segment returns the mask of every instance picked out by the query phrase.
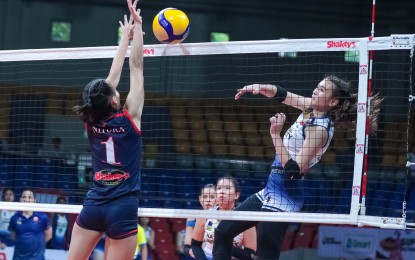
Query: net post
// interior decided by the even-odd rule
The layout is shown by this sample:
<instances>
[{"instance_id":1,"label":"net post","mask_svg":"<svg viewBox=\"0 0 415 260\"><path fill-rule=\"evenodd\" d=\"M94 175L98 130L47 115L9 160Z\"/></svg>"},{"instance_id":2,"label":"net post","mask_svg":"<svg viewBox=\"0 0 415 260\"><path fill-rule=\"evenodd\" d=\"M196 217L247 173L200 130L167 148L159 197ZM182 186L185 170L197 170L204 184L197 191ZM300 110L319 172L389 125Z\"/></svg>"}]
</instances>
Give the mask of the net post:
<instances>
[{"instance_id":1,"label":"net post","mask_svg":"<svg viewBox=\"0 0 415 260\"><path fill-rule=\"evenodd\" d=\"M365 214L365 205L359 203L362 183L362 174L365 150L367 146L365 135L367 117L366 116L367 105L368 69L368 38L362 38L359 42L359 69L358 96L357 113L356 132L355 155L353 180L352 193L351 210L350 214L352 219L357 222L358 215L360 209L360 214Z\"/></svg>"}]
</instances>

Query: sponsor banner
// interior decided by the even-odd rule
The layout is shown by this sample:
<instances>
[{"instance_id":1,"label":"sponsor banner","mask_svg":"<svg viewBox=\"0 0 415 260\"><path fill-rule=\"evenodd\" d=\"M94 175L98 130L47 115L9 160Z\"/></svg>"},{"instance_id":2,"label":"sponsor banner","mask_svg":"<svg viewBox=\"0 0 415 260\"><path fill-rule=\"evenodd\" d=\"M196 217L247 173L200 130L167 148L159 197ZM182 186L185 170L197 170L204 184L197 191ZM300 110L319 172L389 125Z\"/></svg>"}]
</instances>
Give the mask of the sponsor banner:
<instances>
[{"instance_id":1,"label":"sponsor banner","mask_svg":"<svg viewBox=\"0 0 415 260\"><path fill-rule=\"evenodd\" d=\"M335 227L337 226L319 226L318 256L323 257L330 257L352 259L395 259L400 260L415 259L415 231L396 230L373 228Z\"/></svg>"},{"instance_id":2,"label":"sponsor banner","mask_svg":"<svg viewBox=\"0 0 415 260\"><path fill-rule=\"evenodd\" d=\"M58 260L67 259L67 251L61 250L50 249L46 249L45 252L45 259L48 260ZM0 260L11 260L13 259L14 247L7 247L4 249L0 250Z\"/></svg>"},{"instance_id":3,"label":"sponsor banner","mask_svg":"<svg viewBox=\"0 0 415 260\"><path fill-rule=\"evenodd\" d=\"M359 259L370 258L374 259L376 254L375 248L376 238L374 234L368 233L366 229L328 226L319 226L318 256L325 257L343 257L347 259Z\"/></svg>"}]
</instances>

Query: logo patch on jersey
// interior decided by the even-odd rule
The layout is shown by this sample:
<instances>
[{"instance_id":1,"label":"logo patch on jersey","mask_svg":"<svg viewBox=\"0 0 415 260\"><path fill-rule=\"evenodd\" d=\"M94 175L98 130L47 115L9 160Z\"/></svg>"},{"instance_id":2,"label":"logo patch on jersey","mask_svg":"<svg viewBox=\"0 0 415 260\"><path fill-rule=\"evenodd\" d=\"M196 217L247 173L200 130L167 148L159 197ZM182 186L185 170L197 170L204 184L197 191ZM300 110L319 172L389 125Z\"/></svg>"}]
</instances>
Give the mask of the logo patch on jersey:
<instances>
[{"instance_id":1,"label":"logo patch on jersey","mask_svg":"<svg viewBox=\"0 0 415 260\"><path fill-rule=\"evenodd\" d=\"M117 169L105 169L95 173L95 180L105 185L116 185L120 183L120 182L129 178L130 178L130 174Z\"/></svg>"}]
</instances>

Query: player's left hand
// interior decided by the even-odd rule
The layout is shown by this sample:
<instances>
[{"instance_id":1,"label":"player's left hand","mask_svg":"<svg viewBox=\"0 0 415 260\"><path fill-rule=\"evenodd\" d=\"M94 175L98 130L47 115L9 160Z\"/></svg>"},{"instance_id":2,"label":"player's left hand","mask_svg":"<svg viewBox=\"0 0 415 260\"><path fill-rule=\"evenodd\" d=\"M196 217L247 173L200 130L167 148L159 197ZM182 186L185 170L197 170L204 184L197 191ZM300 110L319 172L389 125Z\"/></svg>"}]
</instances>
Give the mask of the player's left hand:
<instances>
[{"instance_id":1,"label":"player's left hand","mask_svg":"<svg viewBox=\"0 0 415 260\"><path fill-rule=\"evenodd\" d=\"M136 7L138 2L138 0L135 0L133 4L132 1L133 0L127 0L128 5L131 15L134 20L135 23L142 24L142 17L140 15L141 9L137 9Z\"/></svg>"},{"instance_id":2,"label":"player's left hand","mask_svg":"<svg viewBox=\"0 0 415 260\"><path fill-rule=\"evenodd\" d=\"M269 119L271 124L270 127L270 134L273 135L278 135L280 134L286 119L286 115L283 113L277 113Z\"/></svg>"}]
</instances>

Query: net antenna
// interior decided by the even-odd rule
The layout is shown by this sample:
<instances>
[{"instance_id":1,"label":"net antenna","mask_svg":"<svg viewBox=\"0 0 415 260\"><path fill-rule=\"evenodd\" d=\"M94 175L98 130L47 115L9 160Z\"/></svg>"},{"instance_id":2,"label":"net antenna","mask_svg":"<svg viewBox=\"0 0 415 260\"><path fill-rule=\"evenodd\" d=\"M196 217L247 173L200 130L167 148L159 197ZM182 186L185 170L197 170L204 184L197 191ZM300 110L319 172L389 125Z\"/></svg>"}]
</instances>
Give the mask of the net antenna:
<instances>
[{"instance_id":1,"label":"net antenna","mask_svg":"<svg viewBox=\"0 0 415 260\"><path fill-rule=\"evenodd\" d=\"M194 43L175 45L145 45L146 102L143 116L144 150L142 198L143 205L138 210L139 216L184 218L191 217L242 220L274 221L366 225L402 229L406 228L406 219L399 208L399 216L389 204L392 195L401 204L406 192L397 188L399 184L387 178L377 183L362 175L365 156L371 155L367 152L368 101L368 96L371 92L369 66L373 73L382 73L382 84L373 83L396 103L386 107L386 115L394 120L408 104L400 100L412 82L414 35L393 35L384 37L281 40L214 43ZM99 47L95 48L78 48L0 51L0 115L4 119L0 129L1 137L10 141L21 140L28 144L35 136L39 143L29 143L32 148L43 144L56 133L62 133L62 144L77 155L74 164L40 165L44 158L30 150L22 154L18 148L0 152L0 180L20 191L22 186L39 189L38 195L44 193L44 197L35 204L11 202L0 202L0 209L72 213L79 213L88 183L89 154L84 152L85 139L80 133L82 125L70 109L81 101L80 93L85 83L94 78L105 75L117 47ZM242 185L245 198L264 187L275 150L269 135L269 117L279 111L286 112L288 121L294 122L299 113L282 105L276 105L275 100L253 97L234 102L235 90L249 83L279 83L291 91L307 95L328 72L344 74L358 89L357 130L347 133L338 131L339 136L333 139L335 143L306 180L306 206L302 212L235 212L198 210L198 188L228 173L235 175ZM371 185L376 184L374 191L380 191L380 184L389 187L383 205L367 204L365 215L360 199L365 180L368 185L365 201L373 201L377 196L370 197ZM53 190L64 191L70 198L71 205L58 205L48 197L48 191L38 188L50 182ZM34 136L33 119L35 115L45 115L43 130ZM345 53L351 50L358 52L358 63L345 61ZM395 156L403 150L394 146L392 163L386 166L400 167ZM341 155L344 149L352 149L352 162L346 162ZM123 97L128 90L128 78L122 78L120 88ZM370 65L369 54L375 50L378 63L376 68ZM400 127L409 125L408 121L391 129L390 134L400 136ZM282 53L297 52L293 57L280 57ZM378 160L387 158L379 148ZM354 140L352 145L344 144L346 140ZM37 100L30 100L31 94L36 94ZM34 115L35 108L40 111ZM384 141L380 135L379 143ZM74 173L77 179L71 179ZM369 168L371 163L364 163Z\"/></svg>"},{"instance_id":2,"label":"net antenna","mask_svg":"<svg viewBox=\"0 0 415 260\"><path fill-rule=\"evenodd\" d=\"M368 155L369 140L370 118L370 98L372 95L372 80L373 58L374 54L373 50L369 50L369 64L368 69L369 73L368 82L367 107L366 118L365 141L364 163L363 165L362 188L361 190L362 194L360 212L361 216L366 214L366 206L367 184L367 177ZM369 38L370 42L374 38L375 32L375 22L376 4L376 0L373 0L372 5L371 34Z\"/></svg>"}]
</instances>

